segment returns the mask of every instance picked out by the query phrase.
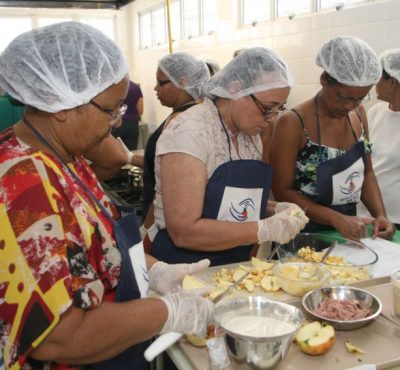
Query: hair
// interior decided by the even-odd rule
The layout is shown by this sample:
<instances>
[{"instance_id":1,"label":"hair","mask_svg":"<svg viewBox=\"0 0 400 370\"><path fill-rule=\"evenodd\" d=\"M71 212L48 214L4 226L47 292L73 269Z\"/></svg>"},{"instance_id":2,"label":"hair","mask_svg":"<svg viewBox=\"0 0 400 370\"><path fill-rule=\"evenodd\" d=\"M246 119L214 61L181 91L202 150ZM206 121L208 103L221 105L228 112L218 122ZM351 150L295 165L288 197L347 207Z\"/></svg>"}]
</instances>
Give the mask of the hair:
<instances>
[{"instance_id":1,"label":"hair","mask_svg":"<svg viewBox=\"0 0 400 370\"><path fill-rule=\"evenodd\" d=\"M325 77L326 80L328 84L332 86L337 84L339 83L335 78L330 75L325 71L324 73Z\"/></svg>"},{"instance_id":2,"label":"hair","mask_svg":"<svg viewBox=\"0 0 400 370\"><path fill-rule=\"evenodd\" d=\"M382 73L382 78L386 80L392 78L392 76L390 76L383 68Z\"/></svg>"}]
</instances>

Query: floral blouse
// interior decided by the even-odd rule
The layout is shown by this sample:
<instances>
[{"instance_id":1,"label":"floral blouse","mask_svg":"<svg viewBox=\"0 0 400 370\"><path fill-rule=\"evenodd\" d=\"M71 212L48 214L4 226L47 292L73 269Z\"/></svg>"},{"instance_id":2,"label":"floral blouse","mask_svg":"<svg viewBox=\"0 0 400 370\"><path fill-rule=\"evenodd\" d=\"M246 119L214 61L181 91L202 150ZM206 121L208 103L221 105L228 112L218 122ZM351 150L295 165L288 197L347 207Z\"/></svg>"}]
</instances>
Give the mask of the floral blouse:
<instances>
[{"instance_id":1,"label":"floral blouse","mask_svg":"<svg viewBox=\"0 0 400 370\"><path fill-rule=\"evenodd\" d=\"M29 355L33 348L37 347L54 328L60 320L61 315L72 306L87 310L96 308L105 299L111 299L119 278L121 257L115 243L110 220L102 214L84 190L53 156L34 150L18 140L11 128L0 133L0 335L0 346L6 370L31 369ZM83 158L77 158L70 166L112 215L115 219L118 213L104 193L91 169ZM81 367L39 362L34 368L51 370L78 369Z\"/></svg>"},{"instance_id":2,"label":"floral blouse","mask_svg":"<svg viewBox=\"0 0 400 370\"><path fill-rule=\"evenodd\" d=\"M298 153L296 162L295 175L294 188L307 195L316 196L318 195L316 182L317 178L317 170L319 163L325 162L327 160L339 157L346 153L347 150L328 147L321 144L321 151L319 144L311 140L307 131L303 125L306 139L306 144ZM362 132L358 141L364 142L365 154L371 154L371 144L364 135L364 131L362 127Z\"/></svg>"}]
</instances>

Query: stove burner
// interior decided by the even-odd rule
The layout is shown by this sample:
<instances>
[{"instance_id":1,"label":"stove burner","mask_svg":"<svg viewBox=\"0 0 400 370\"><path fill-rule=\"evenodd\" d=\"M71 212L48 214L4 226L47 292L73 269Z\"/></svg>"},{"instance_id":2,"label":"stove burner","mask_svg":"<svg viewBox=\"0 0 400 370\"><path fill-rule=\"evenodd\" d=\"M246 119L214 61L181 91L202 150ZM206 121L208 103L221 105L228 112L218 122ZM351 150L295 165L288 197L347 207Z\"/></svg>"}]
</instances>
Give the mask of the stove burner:
<instances>
[{"instance_id":1,"label":"stove burner","mask_svg":"<svg viewBox=\"0 0 400 370\"><path fill-rule=\"evenodd\" d=\"M137 215L141 216L143 211L143 207L141 198L142 188L142 171L139 169L135 169L134 174L135 177L133 179L133 174L126 170L122 170L116 174L113 178L102 182L102 185L104 190L114 203L123 206L131 206L135 207Z\"/></svg>"}]
</instances>

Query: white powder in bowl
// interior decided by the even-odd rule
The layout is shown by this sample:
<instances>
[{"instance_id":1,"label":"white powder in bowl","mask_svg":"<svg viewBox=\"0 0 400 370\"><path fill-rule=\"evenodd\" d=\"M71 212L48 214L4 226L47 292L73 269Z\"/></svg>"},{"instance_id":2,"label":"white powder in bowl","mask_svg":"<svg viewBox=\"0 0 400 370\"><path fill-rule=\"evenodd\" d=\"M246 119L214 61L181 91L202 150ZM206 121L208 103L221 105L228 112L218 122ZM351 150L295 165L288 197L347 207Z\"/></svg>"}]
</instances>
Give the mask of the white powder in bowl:
<instances>
[{"instance_id":1,"label":"white powder in bowl","mask_svg":"<svg viewBox=\"0 0 400 370\"><path fill-rule=\"evenodd\" d=\"M227 330L233 333L246 336L257 337L272 337L287 334L295 330L295 325L291 323L286 322L276 319L267 317L263 317L252 315L245 315L243 316L237 316L226 320L222 322L222 326Z\"/></svg>"}]
</instances>

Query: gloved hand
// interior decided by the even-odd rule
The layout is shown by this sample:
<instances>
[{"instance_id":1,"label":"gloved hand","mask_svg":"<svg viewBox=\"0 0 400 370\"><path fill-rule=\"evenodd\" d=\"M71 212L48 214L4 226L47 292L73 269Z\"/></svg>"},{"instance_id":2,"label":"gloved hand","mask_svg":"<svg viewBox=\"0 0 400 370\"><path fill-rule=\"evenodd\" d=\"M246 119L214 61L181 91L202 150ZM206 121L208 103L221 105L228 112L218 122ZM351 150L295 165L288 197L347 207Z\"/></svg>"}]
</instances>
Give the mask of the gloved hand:
<instances>
[{"instance_id":1,"label":"gloved hand","mask_svg":"<svg viewBox=\"0 0 400 370\"><path fill-rule=\"evenodd\" d=\"M127 164L131 164L132 160L134 156L134 153L127 148L125 144L120 137L117 137L117 140L120 144L125 152L127 156Z\"/></svg>"},{"instance_id":2,"label":"gloved hand","mask_svg":"<svg viewBox=\"0 0 400 370\"><path fill-rule=\"evenodd\" d=\"M305 226L309 219L300 208L301 214L291 215L292 208L288 207L271 217L258 221L258 230L257 235L260 243L268 241L274 241L283 244L287 243L297 235Z\"/></svg>"},{"instance_id":3,"label":"gloved hand","mask_svg":"<svg viewBox=\"0 0 400 370\"><path fill-rule=\"evenodd\" d=\"M304 213L302 209L296 204L295 203L283 202L277 202L275 206L275 214L279 213L287 209L293 210L293 212L299 212Z\"/></svg>"},{"instance_id":4,"label":"gloved hand","mask_svg":"<svg viewBox=\"0 0 400 370\"><path fill-rule=\"evenodd\" d=\"M200 295L205 289L199 289L201 290L187 291L180 290L168 294L159 298L165 303L168 309L168 318L161 332L161 334L173 331L184 334L193 334L205 337L208 325L213 321L214 304L209 300Z\"/></svg>"},{"instance_id":5,"label":"gloved hand","mask_svg":"<svg viewBox=\"0 0 400 370\"><path fill-rule=\"evenodd\" d=\"M149 282L149 289L153 290L160 293L160 294L164 294L179 286L184 276L188 274L193 274L204 270L208 268L210 264L210 260L204 259L196 263L188 264L184 263L178 264L169 264L162 262L158 262L153 265L148 272Z\"/></svg>"}]
</instances>

